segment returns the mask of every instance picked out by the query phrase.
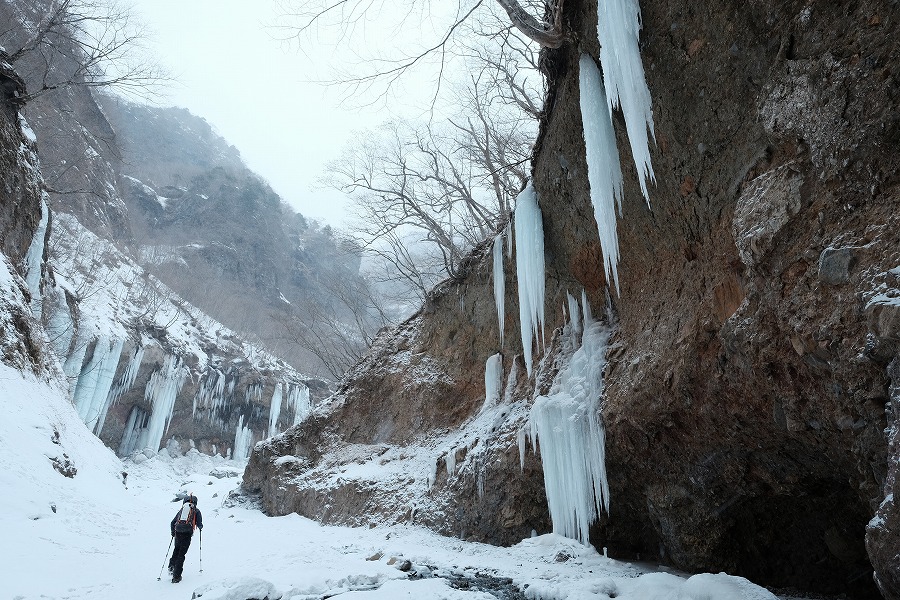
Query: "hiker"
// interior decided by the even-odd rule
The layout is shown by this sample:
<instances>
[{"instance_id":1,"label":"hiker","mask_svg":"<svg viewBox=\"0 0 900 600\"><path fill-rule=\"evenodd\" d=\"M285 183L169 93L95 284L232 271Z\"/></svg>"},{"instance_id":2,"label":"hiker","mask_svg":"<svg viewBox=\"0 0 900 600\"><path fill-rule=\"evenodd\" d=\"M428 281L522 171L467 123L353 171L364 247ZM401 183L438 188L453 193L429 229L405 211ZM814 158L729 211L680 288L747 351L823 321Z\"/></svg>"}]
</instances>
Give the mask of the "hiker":
<instances>
[{"instance_id":1,"label":"hiker","mask_svg":"<svg viewBox=\"0 0 900 600\"><path fill-rule=\"evenodd\" d=\"M201 512L196 508L197 498L192 493L184 498L183 505L171 522L171 533L175 541L175 548L168 565L169 572L173 575L172 582L177 583L181 581L183 566L186 554L190 545L194 528L203 529Z\"/></svg>"}]
</instances>

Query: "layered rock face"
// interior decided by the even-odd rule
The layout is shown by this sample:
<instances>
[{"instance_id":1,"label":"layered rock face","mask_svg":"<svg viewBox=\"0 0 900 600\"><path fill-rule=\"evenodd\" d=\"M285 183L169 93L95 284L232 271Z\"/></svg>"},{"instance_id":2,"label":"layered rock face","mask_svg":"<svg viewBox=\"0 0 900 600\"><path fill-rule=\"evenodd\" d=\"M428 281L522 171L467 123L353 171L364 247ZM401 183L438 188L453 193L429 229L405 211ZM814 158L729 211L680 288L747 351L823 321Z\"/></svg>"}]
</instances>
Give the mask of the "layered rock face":
<instances>
[{"instance_id":1,"label":"layered rock face","mask_svg":"<svg viewBox=\"0 0 900 600\"><path fill-rule=\"evenodd\" d=\"M723 570L767 585L877 596L873 572L885 598L900 597L897 580L896 439L888 446L885 428L895 435L888 368L898 353L900 296L900 182L896 169L900 138L897 73L900 8L892 2L730 2L713 4L643 1L642 56L654 104L656 182L647 208L639 192L620 117L615 119L626 178L623 216L619 223L621 293L611 296L612 326L603 410L612 509L592 538L614 556L658 559L686 570ZM369 358L352 371L330 409L254 452L244 482L272 513L295 511L325 520L363 522L373 514L428 524L445 533L502 543L549 528L539 465L529 447L522 469L517 443L534 393L544 393L567 359L563 310L567 293L585 292L596 314L607 305L607 291L588 188L579 103L578 62L582 51L597 57L596 8L592 2L566 2L570 42L543 57L551 89L534 161L534 182L543 216L547 278L547 350L534 378L525 377L516 320L508 318L504 364L508 392L488 427L484 425L483 364L499 348L487 254L476 250L466 280L440 288L427 308L375 347ZM519 307L508 282L507 316Z\"/></svg>"},{"instance_id":2,"label":"layered rock face","mask_svg":"<svg viewBox=\"0 0 900 600\"><path fill-rule=\"evenodd\" d=\"M0 208L0 320L0 358L5 364L29 371L45 371L46 359L39 329L31 318L30 304L33 293L25 279L32 270L31 280L40 281L47 221L46 206L42 206L43 199L39 164L32 139L33 133L19 113L22 97L25 93L24 82L7 61L5 53L0 50Z\"/></svg>"}]
</instances>

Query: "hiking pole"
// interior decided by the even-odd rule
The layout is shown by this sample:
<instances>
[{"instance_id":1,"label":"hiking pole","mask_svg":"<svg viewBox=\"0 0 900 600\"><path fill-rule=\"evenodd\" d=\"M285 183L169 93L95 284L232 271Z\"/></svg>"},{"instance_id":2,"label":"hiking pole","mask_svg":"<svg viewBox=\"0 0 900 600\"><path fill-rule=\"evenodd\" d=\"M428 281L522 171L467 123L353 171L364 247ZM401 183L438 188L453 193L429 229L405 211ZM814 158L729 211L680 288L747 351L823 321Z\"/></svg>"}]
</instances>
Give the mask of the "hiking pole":
<instances>
[{"instance_id":1,"label":"hiking pole","mask_svg":"<svg viewBox=\"0 0 900 600\"><path fill-rule=\"evenodd\" d=\"M168 558L169 551L171 548L172 543L174 539L173 535L170 540L170 543L165 556L163 564L161 568L160 573L157 579L159 581L161 581L161 577L164 566L165 568L166 561Z\"/></svg>"},{"instance_id":2,"label":"hiking pole","mask_svg":"<svg viewBox=\"0 0 900 600\"><path fill-rule=\"evenodd\" d=\"M200 569L200 573L204 572L203 571L202 564L202 527L199 531L200 536L199 543L199 549Z\"/></svg>"}]
</instances>

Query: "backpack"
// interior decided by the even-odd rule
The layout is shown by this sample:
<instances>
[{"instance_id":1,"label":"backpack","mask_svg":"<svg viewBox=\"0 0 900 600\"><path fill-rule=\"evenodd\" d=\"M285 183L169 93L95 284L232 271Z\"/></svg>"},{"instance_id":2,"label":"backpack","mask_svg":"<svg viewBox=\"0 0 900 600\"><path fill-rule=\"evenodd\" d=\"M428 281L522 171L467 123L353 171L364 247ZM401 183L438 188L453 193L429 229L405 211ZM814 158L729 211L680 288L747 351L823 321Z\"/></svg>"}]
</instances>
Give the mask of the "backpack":
<instances>
[{"instance_id":1,"label":"backpack","mask_svg":"<svg viewBox=\"0 0 900 600\"><path fill-rule=\"evenodd\" d=\"M194 504L190 502L185 502L182 507L177 517L175 527L176 531L182 532L193 531L196 527L196 509Z\"/></svg>"}]
</instances>

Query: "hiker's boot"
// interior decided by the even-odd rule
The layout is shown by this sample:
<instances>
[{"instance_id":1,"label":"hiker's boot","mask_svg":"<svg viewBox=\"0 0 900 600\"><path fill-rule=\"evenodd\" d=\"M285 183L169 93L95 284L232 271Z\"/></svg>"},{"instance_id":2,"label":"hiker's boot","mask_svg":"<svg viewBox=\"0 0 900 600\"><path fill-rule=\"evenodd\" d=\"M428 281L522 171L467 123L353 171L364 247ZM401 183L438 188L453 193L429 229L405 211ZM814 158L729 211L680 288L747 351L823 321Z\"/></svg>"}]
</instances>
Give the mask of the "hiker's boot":
<instances>
[{"instance_id":1,"label":"hiker's boot","mask_svg":"<svg viewBox=\"0 0 900 600\"><path fill-rule=\"evenodd\" d=\"M179 576L173 576L172 581L172 583L176 583L180 582L182 578Z\"/></svg>"}]
</instances>

